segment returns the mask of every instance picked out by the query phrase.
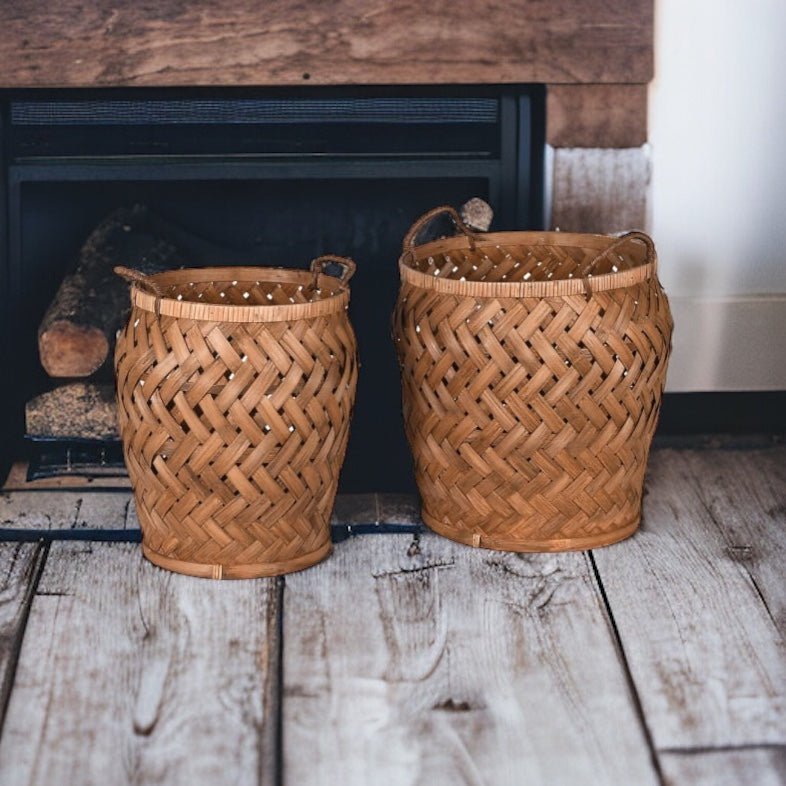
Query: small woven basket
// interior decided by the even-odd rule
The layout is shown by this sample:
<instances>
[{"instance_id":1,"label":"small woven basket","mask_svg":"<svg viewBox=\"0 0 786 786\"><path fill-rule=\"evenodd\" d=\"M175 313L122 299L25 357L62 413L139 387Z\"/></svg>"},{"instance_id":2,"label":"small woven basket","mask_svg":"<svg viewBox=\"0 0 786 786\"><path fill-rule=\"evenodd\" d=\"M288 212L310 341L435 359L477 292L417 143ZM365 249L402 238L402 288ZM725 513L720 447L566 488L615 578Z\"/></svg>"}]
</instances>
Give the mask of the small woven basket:
<instances>
[{"instance_id":1,"label":"small woven basket","mask_svg":"<svg viewBox=\"0 0 786 786\"><path fill-rule=\"evenodd\" d=\"M155 564L173 571L209 578L246 578L277 575L308 567L331 553L329 522L346 447L357 379L356 340L348 318L349 280L356 268L352 261L341 257L319 257L309 271L240 267L174 270L150 276L120 267L115 271L132 282L132 313L118 339L115 356L120 430L142 530L144 555ZM341 266L341 278L325 273L329 262Z\"/></svg>"},{"instance_id":2,"label":"small woven basket","mask_svg":"<svg viewBox=\"0 0 786 786\"><path fill-rule=\"evenodd\" d=\"M646 462L661 403L673 325L666 297L657 279L655 250L649 236L636 232L617 238L597 235L538 232L475 234L466 227L452 208L442 207L425 214L409 231L399 263L402 284L394 316L394 338L400 363L405 427L413 454L424 522L440 534L470 545L513 551L550 551L591 548L615 542L633 534L639 523ZM447 212L462 233L454 237L416 246L417 235L431 218Z\"/></svg>"}]
</instances>

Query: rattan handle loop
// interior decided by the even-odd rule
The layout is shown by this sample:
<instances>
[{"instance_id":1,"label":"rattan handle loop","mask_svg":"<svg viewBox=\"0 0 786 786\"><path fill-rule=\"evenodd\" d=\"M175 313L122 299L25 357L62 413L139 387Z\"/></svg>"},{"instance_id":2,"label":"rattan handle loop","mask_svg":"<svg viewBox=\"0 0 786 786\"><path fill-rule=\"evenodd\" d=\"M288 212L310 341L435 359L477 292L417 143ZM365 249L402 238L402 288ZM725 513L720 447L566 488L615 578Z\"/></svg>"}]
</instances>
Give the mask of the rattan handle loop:
<instances>
[{"instance_id":1,"label":"rattan handle loop","mask_svg":"<svg viewBox=\"0 0 786 786\"><path fill-rule=\"evenodd\" d=\"M464 222L457 211L452 206L444 205L433 209L427 212L415 221L405 236L403 242L403 249L404 253L414 247L417 236L430 221L438 216L445 214L449 215L457 229L459 229L468 239L470 248L474 251L477 240L477 237Z\"/></svg>"},{"instance_id":2,"label":"rattan handle loop","mask_svg":"<svg viewBox=\"0 0 786 786\"><path fill-rule=\"evenodd\" d=\"M113 269L115 273L128 282L146 290L155 297L155 314L160 317L160 312L161 300L164 295L160 287L148 276L139 271L122 266L115 266Z\"/></svg>"},{"instance_id":3,"label":"rattan handle loop","mask_svg":"<svg viewBox=\"0 0 786 786\"><path fill-rule=\"evenodd\" d=\"M648 235L640 231L631 231L619 237L585 266L581 274L582 278L588 276L599 261L606 257L610 253L616 250L630 240L638 240L644 243L647 248L647 261L652 262L655 258L656 251L654 243ZM630 263L626 261L625 264L630 268Z\"/></svg>"},{"instance_id":4,"label":"rattan handle loop","mask_svg":"<svg viewBox=\"0 0 786 786\"><path fill-rule=\"evenodd\" d=\"M122 266L115 266L113 269L115 273L130 283L138 285L142 288L147 290L157 298L163 298L163 293L159 286L148 276L139 271Z\"/></svg>"},{"instance_id":5,"label":"rattan handle loop","mask_svg":"<svg viewBox=\"0 0 786 786\"><path fill-rule=\"evenodd\" d=\"M334 255L322 255L311 262L310 269L314 275L315 287L318 274L325 274L325 266L332 263L341 267L343 272L338 278L342 284L347 284L357 270L357 265L351 258Z\"/></svg>"}]
</instances>

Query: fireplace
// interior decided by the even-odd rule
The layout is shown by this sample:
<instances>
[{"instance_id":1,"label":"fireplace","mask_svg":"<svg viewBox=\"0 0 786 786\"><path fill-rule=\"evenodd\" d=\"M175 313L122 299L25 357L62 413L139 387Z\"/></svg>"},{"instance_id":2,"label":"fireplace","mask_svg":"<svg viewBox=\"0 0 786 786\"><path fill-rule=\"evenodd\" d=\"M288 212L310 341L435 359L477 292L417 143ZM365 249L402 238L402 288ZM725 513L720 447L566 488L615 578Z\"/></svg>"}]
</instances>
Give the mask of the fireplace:
<instances>
[{"instance_id":1,"label":"fireplace","mask_svg":"<svg viewBox=\"0 0 786 786\"><path fill-rule=\"evenodd\" d=\"M401 428L398 372L389 336L389 321L398 285L397 261L401 239L416 216L439 203L461 204L475 195L488 201L495 210L494 229L541 227L543 211L544 88L533 86L431 88L199 89L14 91L3 94L3 181L7 223L1 260L6 322L3 336L14 336L5 349L11 385L5 385L4 459L20 456L24 426L23 405L32 397L66 380L50 379L39 363L36 337L40 320L86 236L113 209L141 204L193 239L188 264L246 264L306 266L311 258L326 252L354 256L360 268L353 282L351 317L359 339L361 367L357 404L341 488L343 492L412 491L411 461ZM34 450L57 465L57 448L49 443ZM101 456L117 456L115 446L105 444ZM96 380L108 379L109 368L98 370Z\"/></svg>"}]
</instances>

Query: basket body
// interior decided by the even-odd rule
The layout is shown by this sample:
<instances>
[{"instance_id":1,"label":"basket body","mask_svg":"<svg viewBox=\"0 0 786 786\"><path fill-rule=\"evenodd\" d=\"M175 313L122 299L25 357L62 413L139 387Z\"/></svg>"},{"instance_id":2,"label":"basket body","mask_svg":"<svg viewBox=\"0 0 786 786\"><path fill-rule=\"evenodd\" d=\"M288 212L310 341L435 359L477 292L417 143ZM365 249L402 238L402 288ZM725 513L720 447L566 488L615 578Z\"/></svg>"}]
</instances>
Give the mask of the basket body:
<instances>
[{"instance_id":1,"label":"basket body","mask_svg":"<svg viewBox=\"0 0 786 786\"><path fill-rule=\"evenodd\" d=\"M164 297L155 297L136 285L132 287L132 314L118 339L115 358L120 426L126 463L133 486L146 557L158 565L177 572L212 578L246 578L275 575L305 568L330 554L329 522L347 442L357 376L356 341L347 315L348 289L337 279L322 273L259 268L208 268L172 271L149 277Z\"/></svg>"},{"instance_id":2,"label":"basket body","mask_svg":"<svg viewBox=\"0 0 786 786\"><path fill-rule=\"evenodd\" d=\"M605 236L558 233L498 233L472 238L461 236L409 248L400 258L401 288L394 316L394 334L401 371L405 429L413 453L424 522L440 534L470 545L513 551L551 551L588 548L608 544L632 534L639 524L647 456L658 417L671 342L672 322L668 302L656 276L653 249L631 241L594 267L592 277L581 272L616 240Z\"/></svg>"}]
</instances>

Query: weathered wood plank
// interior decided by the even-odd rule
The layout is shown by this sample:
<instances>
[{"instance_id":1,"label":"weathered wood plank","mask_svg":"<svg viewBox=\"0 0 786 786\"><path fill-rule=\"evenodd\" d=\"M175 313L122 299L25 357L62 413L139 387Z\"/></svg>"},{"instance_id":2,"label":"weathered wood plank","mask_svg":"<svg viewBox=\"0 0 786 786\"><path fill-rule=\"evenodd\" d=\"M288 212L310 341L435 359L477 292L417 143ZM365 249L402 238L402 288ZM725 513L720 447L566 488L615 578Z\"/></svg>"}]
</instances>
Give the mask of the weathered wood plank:
<instances>
[{"instance_id":1,"label":"weathered wood plank","mask_svg":"<svg viewBox=\"0 0 786 786\"><path fill-rule=\"evenodd\" d=\"M654 451L649 471L642 529L635 537L615 546L593 552L654 742L658 748L719 747L786 743L786 647L750 576L730 549L730 544L702 500L701 486L710 478L709 467L725 459L722 451L707 452L701 461L705 471L694 475L698 455L672 450ZM734 472L723 472L718 480L732 488L745 483L745 477L735 480ZM761 544L759 558L762 563L768 559L767 544ZM739 517L749 516L748 504L739 507ZM773 562L772 571L781 570L783 563Z\"/></svg>"},{"instance_id":2,"label":"weathered wood plank","mask_svg":"<svg viewBox=\"0 0 786 786\"><path fill-rule=\"evenodd\" d=\"M14 462L5 481L0 489L0 493L17 491L50 489L71 490L100 489L117 488L130 489L130 481L127 476L111 477L88 477L75 475L57 476L27 480L28 464L24 462Z\"/></svg>"},{"instance_id":3,"label":"weathered wood plank","mask_svg":"<svg viewBox=\"0 0 786 786\"><path fill-rule=\"evenodd\" d=\"M27 530L38 531L62 529L71 529L75 525L78 501L83 497L80 493L55 491L43 493L22 491L23 492L0 492L0 530Z\"/></svg>"},{"instance_id":4,"label":"weathered wood plank","mask_svg":"<svg viewBox=\"0 0 786 786\"><path fill-rule=\"evenodd\" d=\"M168 784L272 784L275 764L278 584L273 580L214 582L171 574L146 563L136 545L54 542L30 614L0 746L0 781L6 786L41 784Z\"/></svg>"},{"instance_id":5,"label":"weathered wood plank","mask_svg":"<svg viewBox=\"0 0 786 786\"><path fill-rule=\"evenodd\" d=\"M27 531L31 533L83 530L123 530L134 525L129 520L130 493L123 491L14 491L0 493L0 538L4 530L18 534Z\"/></svg>"},{"instance_id":6,"label":"weathered wood plank","mask_svg":"<svg viewBox=\"0 0 786 786\"><path fill-rule=\"evenodd\" d=\"M422 524L419 498L412 494L397 494L390 493L379 495L380 511L380 521L390 524L397 524L414 526Z\"/></svg>"},{"instance_id":7,"label":"weathered wood plank","mask_svg":"<svg viewBox=\"0 0 786 786\"><path fill-rule=\"evenodd\" d=\"M645 148L608 149L588 148L557 148L554 152L554 163L551 224L555 228L572 232L613 233L646 226L647 191L650 177L650 160Z\"/></svg>"},{"instance_id":8,"label":"weathered wood plank","mask_svg":"<svg viewBox=\"0 0 786 786\"><path fill-rule=\"evenodd\" d=\"M635 712L598 591L584 554L518 555L476 550L427 534L374 536L351 539L338 545L331 559L308 571L287 577L285 586L283 727L284 771L289 784L369 784L383 772L385 783L602 784L655 784L647 743Z\"/></svg>"},{"instance_id":9,"label":"weathered wood plank","mask_svg":"<svg viewBox=\"0 0 786 786\"><path fill-rule=\"evenodd\" d=\"M130 494L122 492L110 492L104 493L94 492L82 494L75 518L74 529L83 530L122 530L128 528L130 514L129 509L133 499Z\"/></svg>"},{"instance_id":10,"label":"weathered wood plank","mask_svg":"<svg viewBox=\"0 0 786 786\"><path fill-rule=\"evenodd\" d=\"M379 518L378 494L369 493L365 494L337 494L331 518L331 525L343 524L341 525L369 524L378 522Z\"/></svg>"},{"instance_id":11,"label":"weathered wood plank","mask_svg":"<svg viewBox=\"0 0 786 786\"><path fill-rule=\"evenodd\" d=\"M615 84L611 85L549 85L547 91L547 142L554 147L571 148L629 148L642 146L647 140L647 84Z\"/></svg>"},{"instance_id":12,"label":"weathered wood plank","mask_svg":"<svg viewBox=\"0 0 786 786\"><path fill-rule=\"evenodd\" d=\"M786 782L786 748L781 747L691 752L662 754L660 758L666 786L742 786L748 784L759 786L784 786Z\"/></svg>"},{"instance_id":13,"label":"weathered wood plank","mask_svg":"<svg viewBox=\"0 0 786 786\"><path fill-rule=\"evenodd\" d=\"M22 637L24 622L33 593L35 581L44 557L45 549L42 544L22 543L0 543L0 729L12 681L18 652Z\"/></svg>"},{"instance_id":14,"label":"weathered wood plank","mask_svg":"<svg viewBox=\"0 0 786 786\"><path fill-rule=\"evenodd\" d=\"M119 4L110 0L65 0L45 6L31 0L0 4L0 87L68 86L73 87L120 86L474 83L649 82L653 69L653 0L552 0L548 3L521 0L492 4L463 0L437 0L426 6L418 3L393 4L379 0L341 0L327 4L290 0L214 2L202 0L186 3L168 0L152 5Z\"/></svg>"},{"instance_id":15,"label":"weathered wood plank","mask_svg":"<svg viewBox=\"0 0 786 786\"><path fill-rule=\"evenodd\" d=\"M741 451L688 451L681 456L687 474L692 480L699 499L724 537L726 544L726 555L738 564L749 574L782 635L786 636L786 581L783 574L786 569L786 446L776 449Z\"/></svg>"}]
</instances>

